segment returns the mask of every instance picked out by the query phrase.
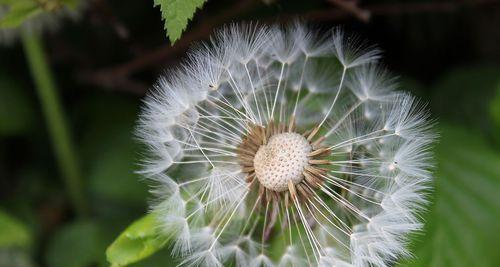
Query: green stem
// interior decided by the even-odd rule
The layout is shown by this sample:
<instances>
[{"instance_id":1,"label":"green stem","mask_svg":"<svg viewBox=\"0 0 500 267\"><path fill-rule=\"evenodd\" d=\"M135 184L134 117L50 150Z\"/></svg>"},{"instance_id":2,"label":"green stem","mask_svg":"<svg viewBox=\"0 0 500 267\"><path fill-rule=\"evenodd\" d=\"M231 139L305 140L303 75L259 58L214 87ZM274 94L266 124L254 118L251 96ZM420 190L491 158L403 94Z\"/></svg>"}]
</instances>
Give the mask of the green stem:
<instances>
[{"instance_id":1,"label":"green stem","mask_svg":"<svg viewBox=\"0 0 500 267\"><path fill-rule=\"evenodd\" d=\"M86 214L86 207L80 170L75 153L74 147L70 139L70 135L63 112L51 71L44 52L43 45L39 36L35 32L22 31L22 40L26 56L39 98L45 118L52 143L54 152L72 204L78 215L83 216Z\"/></svg>"}]
</instances>

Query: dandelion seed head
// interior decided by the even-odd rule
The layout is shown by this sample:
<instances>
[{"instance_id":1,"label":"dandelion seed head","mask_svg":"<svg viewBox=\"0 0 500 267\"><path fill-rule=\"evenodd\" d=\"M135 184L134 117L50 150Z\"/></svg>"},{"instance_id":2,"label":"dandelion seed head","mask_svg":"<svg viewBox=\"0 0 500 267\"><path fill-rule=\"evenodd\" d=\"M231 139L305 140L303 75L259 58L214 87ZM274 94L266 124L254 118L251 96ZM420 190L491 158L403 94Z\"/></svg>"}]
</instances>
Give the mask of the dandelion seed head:
<instances>
[{"instance_id":1,"label":"dandelion seed head","mask_svg":"<svg viewBox=\"0 0 500 267\"><path fill-rule=\"evenodd\" d=\"M188 266L390 266L396 261L411 254L406 247L408 234L422 228L418 214L426 204L426 191L432 178L432 155L429 149L436 137L432 130L432 122L423 104L410 95L396 90L397 82L378 62L380 51L338 28L323 34L300 21L286 26L263 26L256 24L232 24L221 29L207 42L194 46L184 63L162 76L146 99L139 121L137 134L147 147L150 155L142 161L142 173L154 183L152 210L157 216L158 226L171 240L173 254L181 258L181 265Z\"/></svg>"}]
</instances>

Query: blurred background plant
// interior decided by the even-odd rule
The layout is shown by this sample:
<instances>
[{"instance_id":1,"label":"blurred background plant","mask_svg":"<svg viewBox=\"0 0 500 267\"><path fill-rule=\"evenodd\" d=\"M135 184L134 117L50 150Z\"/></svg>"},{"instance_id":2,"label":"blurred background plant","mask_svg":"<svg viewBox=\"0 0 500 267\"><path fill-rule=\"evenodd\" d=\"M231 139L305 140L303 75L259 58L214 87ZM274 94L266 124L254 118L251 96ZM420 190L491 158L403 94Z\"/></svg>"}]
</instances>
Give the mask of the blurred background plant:
<instances>
[{"instance_id":1,"label":"blurred background plant","mask_svg":"<svg viewBox=\"0 0 500 267\"><path fill-rule=\"evenodd\" d=\"M379 45L385 52L385 64L400 77L401 88L410 91L429 102L434 116L438 118L441 140L436 149L437 171L431 206L424 216L426 227L424 232L415 235L411 245L416 257L399 264L405 266L500 266L500 256L497 252L500 241L500 99L500 2L492 0L446 1L349 0L281 1L265 0L175 1L89 0L82 4L75 0L0 0L0 199L0 266L26 266L75 267L120 265L143 266L177 266L169 257L168 246L155 237L147 211L148 187L135 172L142 151L132 134L141 98L165 67L175 66L192 42L207 38L215 27L231 21L258 20L264 23L291 21L296 16L326 28L340 24Z\"/></svg>"}]
</instances>

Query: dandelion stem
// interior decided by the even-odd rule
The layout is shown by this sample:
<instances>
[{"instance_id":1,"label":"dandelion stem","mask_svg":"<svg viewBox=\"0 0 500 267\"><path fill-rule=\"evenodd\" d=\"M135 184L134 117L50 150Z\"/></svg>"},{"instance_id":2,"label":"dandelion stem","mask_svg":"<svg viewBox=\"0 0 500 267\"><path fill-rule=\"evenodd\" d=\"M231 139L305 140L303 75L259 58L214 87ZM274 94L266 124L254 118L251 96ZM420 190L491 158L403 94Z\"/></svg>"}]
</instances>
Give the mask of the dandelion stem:
<instances>
[{"instance_id":1,"label":"dandelion stem","mask_svg":"<svg viewBox=\"0 0 500 267\"><path fill-rule=\"evenodd\" d=\"M44 115L51 140L55 156L69 196L73 206L79 216L84 216L86 213L86 207L83 190L81 175L76 156L73 144L70 139L69 129L66 123L55 83L43 49L43 45L39 36L33 32L25 31L22 32L22 41L27 60L36 88L42 110Z\"/></svg>"}]
</instances>

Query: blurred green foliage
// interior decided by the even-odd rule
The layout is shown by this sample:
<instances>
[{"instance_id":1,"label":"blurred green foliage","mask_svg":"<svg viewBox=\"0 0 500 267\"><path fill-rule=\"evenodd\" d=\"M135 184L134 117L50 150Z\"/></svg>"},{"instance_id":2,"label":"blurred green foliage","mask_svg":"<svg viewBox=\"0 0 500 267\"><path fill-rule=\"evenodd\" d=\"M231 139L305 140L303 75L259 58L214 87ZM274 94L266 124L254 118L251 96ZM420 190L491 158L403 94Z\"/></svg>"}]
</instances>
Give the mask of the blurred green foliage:
<instances>
[{"instance_id":1,"label":"blurred green foliage","mask_svg":"<svg viewBox=\"0 0 500 267\"><path fill-rule=\"evenodd\" d=\"M0 208L0 266L5 266L14 267L21 266L26 267L31 266L30 255L29 251L33 245L33 239L34 237L28 228L23 222L2 210Z\"/></svg>"},{"instance_id":2,"label":"blurred green foliage","mask_svg":"<svg viewBox=\"0 0 500 267\"><path fill-rule=\"evenodd\" d=\"M30 246L32 242L31 236L28 230L24 224L20 221L0 209L0 249L4 248L15 247L26 248Z\"/></svg>"},{"instance_id":3,"label":"blurred green foliage","mask_svg":"<svg viewBox=\"0 0 500 267\"><path fill-rule=\"evenodd\" d=\"M36 1L21 0L19 1L9 1L10 8L8 13L1 18L0 23L0 28L14 28L20 26L23 22L32 18L41 13L43 11L39 7Z\"/></svg>"},{"instance_id":4,"label":"blurred green foliage","mask_svg":"<svg viewBox=\"0 0 500 267\"><path fill-rule=\"evenodd\" d=\"M26 134L33 125L35 118L33 103L32 104L27 91L20 82L9 78L4 70L0 70L0 95L0 136L13 136Z\"/></svg>"},{"instance_id":5,"label":"blurred green foliage","mask_svg":"<svg viewBox=\"0 0 500 267\"><path fill-rule=\"evenodd\" d=\"M500 67L484 66L468 66L453 70L442 77L433 87L433 94L431 95L432 103L431 101L433 111L449 121L455 123L477 127L485 133L490 133L492 125L490 117L490 108L496 105L490 101L495 96L499 80Z\"/></svg>"},{"instance_id":6,"label":"blurred green foliage","mask_svg":"<svg viewBox=\"0 0 500 267\"><path fill-rule=\"evenodd\" d=\"M494 131L493 129L493 134L496 138L495 140L498 146L500 147L500 82L498 82L496 88L496 92L495 96L492 100L490 106L490 114L492 119L493 125Z\"/></svg>"},{"instance_id":7,"label":"blurred green foliage","mask_svg":"<svg viewBox=\"0 0 500 267\"><path fill-rule=\"evenodd\" d=\"M82 160L88 170L87 180L90 193L99 198L110 201L132 204L143 203L148 196L146 183L140 183L141 177L135 173L139 168L138 164L140 159L140 148L134 140L134 129L137 116L139 103L137 99L127 98L117 98L110 95L93 95L82 101L82 105L79 109L79 116L86 126L86 130L81 133L81 148Z\"/></svg>"},{"instance_id":8,"label":"blurred green foliage","mask_svg":"<svg viewBox=\"0 0 500 267\"><path fill-rule=\"evenodd\" d=\"M90 221L78 221L66 225L57 232L54 235L48 245L46 260L48 266L59 267L73 267L92 266L99 262L99 266L106 266L106 262L103 253L106 246L106 242L103 238L100 227L96 222Z\"/></svg>"},{"instance_id":9,"label":"blurred green foliage","mask_svg":"<svg viewBox=\"0 0 500 267\"><path fill-rule=\"evenodd\" d=\"M16 28L20 26L25 22L30 20L44 13L56 11L64 6L73 9L77 6L80 0L47 0L43 1L33 0L1 0L0 5L7 5L8 7L7 12L3 14L0 18L0 28L4 28L9 29Z\"/></svg>"}]
</instances>

